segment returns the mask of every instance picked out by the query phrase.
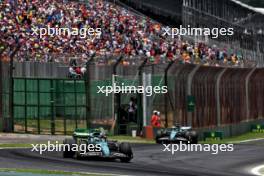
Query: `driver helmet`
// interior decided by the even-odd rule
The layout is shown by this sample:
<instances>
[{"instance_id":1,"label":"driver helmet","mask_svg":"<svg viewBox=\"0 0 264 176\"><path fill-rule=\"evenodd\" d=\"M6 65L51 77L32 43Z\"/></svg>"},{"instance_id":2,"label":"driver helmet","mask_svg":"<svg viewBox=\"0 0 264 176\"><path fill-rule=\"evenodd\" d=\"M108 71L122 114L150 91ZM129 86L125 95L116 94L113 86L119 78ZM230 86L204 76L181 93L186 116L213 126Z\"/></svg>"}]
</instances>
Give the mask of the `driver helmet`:
<instances>
[{"instance_id":1,"label":"driver helmet","mask_svg":"<svg viewBox=\"0 0 264 176\"><path fill-rule=\"evenodd\" d=\"M175 128L180 129L180 127L181 127L179 123L176 123L175 126Z\"/></svg>"}]
</instances>

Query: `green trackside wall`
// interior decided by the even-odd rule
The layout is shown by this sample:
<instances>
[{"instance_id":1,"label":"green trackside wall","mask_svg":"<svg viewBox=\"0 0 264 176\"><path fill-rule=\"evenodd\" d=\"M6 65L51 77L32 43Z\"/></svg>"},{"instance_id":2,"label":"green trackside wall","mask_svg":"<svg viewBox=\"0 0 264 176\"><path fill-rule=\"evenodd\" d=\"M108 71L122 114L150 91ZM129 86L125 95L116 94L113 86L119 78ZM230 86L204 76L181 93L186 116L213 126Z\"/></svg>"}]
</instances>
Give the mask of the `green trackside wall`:
<instances>
[{"instance_id":1,"label":"green trackside wall","mask_svg":"<svg viewBox=\"0 0 264 176\"><path fill-rule=\"evenodd\" d=\"M27 111L26 116L33 117L37 116L37 109L42 108L40 116L47 119L50 115L50 106L54 103L57 108L55 113L61 115L63 114L61 107L67 107L70 109L66 109L65 114L66 116L72 114L71 108L74 108L77 104L79 108L80 107L85 106L85 89L83 81L64 80L34 79L22 79L14 79L14 97L15 119L19 119L23 117L25 105L29 108L28 113ZM81 116L78 113L77 111L77 116Z\"/></svg>"},{"instance_id":2,"label":"green trackside wall","mask_svg":"<svg viewBox=\"0 0 264 176\"><path fill-rule=\"evenodd\" d=\"M77 127L86 127L87 122L86 95L85 80L58 79L14 78L13 102L14 124L14 128L15 132L37 133L50 134L67 134L72 132ZM112 86L112 80L92 80L90 84L91 112L88 120L93 124L97 126L104 126L112 117L112 95L99 94L97 86ZM135 78L120 77L116 79L117 83L124 83L125 86L132 85L136 86L139 85L139 80ZM152 75L152 86L162 86L164 83L163 76ZM159 106L161 102L165 102L161 95L155 95L152 100L154 102L154 106ZM128 104L131 95L127 94L122 97L122 104Z\"/></svg>"},{"instance_id":3,"label":"green trackside wall","mask_svg":"<svg viewBox=\"0 0 264 176\"><path fill-rule=\"evenodd\" d=\"M188 124L191 120L193 128L212 128L224 126L228 124L238 124L244 121L251 121L263 119L263 89L264 85L262 80L264 73L264 69L247 69L225 68L202 67L190 65L176 65L170 70L174 71L168 74L168 87L169 91L167 95L161 94L155 94L147 99L147 118L150 118L151 113L154 109L160 111L164 118L167 111L168 123L169 127L174 123ZM96 126L111 127L113 115L113 102L112 95L107 96L97 93L97 86L112 86L111 74L107 79L90 80L90 103L91 101L90 113L86 112L87 108L86 101L87 94L84 80L52 79L14 78L14 83L13 98L14 122L15 132L25 132L47 134L63 134L70 133L77 127L86 127L87 123L87 117L89 117L88 122ZM10 123L9 92L8 77L2 77L2 88L1 125L5 131L9 131ZM123 76L118 75L116 79L118 83L122 82L126 85L139 85L139 79L137 75ZM151 74L151 86L163 86L165 81L163 74ZM189 113L187 103L187 95L192 95L195 99L195 103L194 112ZM121 104L128 104L130 97L136 95L123 94L121 97ZM231 112L228 107L233 107Z\"/></svg>"},{"instance_id":4,"label":"green trackside wall","mask_svg":"<svg viewBox=\"0 0 264 176\"><path fill-rule=\"evenodd\" d=\"M154 109L160 111L163 119L166 113L169 127L175 123L179 123L183 125L191 125L195 128L211 128L220 127L231 124L236 131L232 131L232 134L237 134L242 131L234 126L244 122L263 120L264 112L263 106L264 88L263 78L264 72L264 68L235 68L209 67L186 64L173 64L168 73L168 87L169 91L167 95L161 94L155 94L151 97L147 98L148 103L146 108L148 112L146 117L149 118ZM3 68L9 68L7 63L1 70L1 90L0 126L3 131L10 131L12 125L10 115L14 110L14 122L15 132L23 132L56 134L69 133L77 127L86 127L87 123L87 116L93 125L108 127L104 124L111 126L113 118L113 95L106 96L98 93L97 86L112 86L112 78L111 69L91 70L90 75L89 87L90 93L87 92L84 80L27 78L14 78L13 102L13 106L9 107L9 85L8 70L3 70ZM148 84L151 78L151 86L164 85L164 73L165 67L160 66L156 70L148 66L142 73L142 79L146 75ZM133 68L127 67L120 71L115 81L124 83L127 85L140 85L138 73L130 72ZM188 100L189 95L193 97L195 102L195 106L192 113L189 111ZM130 96L136 95L122 94L121 99L122 105L128 104ZM88 114L86 111L88 109L86 97L90 97L90 110ZM149 123L149 119L145 120Z\"/></svg>"},{"instance_id":5,"label":"green trackside wall","mask_svg":"<svg viewBox=\"0 0 264 176\"><path fill-rule=\"evenodd\" d=\"M52 79L34 79L14 78L14 96L13 100L14 122L16 132L23 132L54 133L66 133L68 129L69 131L73 131L75 127L84 127L86 123L86 102L85 85L83 80Z\"/></svg>"},{"instance_id":6,"label":"green trackside wall","mask_svg":"<svg viewBox=\"0 0 264 176\"><path fill-rule=\"evenodd\" d=\"M87 123L86 120L86 95L85 80L53 79L14 78L14 123L16 132L46 133L58 134L63 133L71 133L76 127L86 127ZM111 96L106 97L102 95L97 94L97 86L107 85L111 85L111 80L106 80L102 81L92 81L90 89L91 93L91 117L88 121L95 121L92 123L99 123L98 119L102 121L111 118Z\"/></svg>"}]
</instances>

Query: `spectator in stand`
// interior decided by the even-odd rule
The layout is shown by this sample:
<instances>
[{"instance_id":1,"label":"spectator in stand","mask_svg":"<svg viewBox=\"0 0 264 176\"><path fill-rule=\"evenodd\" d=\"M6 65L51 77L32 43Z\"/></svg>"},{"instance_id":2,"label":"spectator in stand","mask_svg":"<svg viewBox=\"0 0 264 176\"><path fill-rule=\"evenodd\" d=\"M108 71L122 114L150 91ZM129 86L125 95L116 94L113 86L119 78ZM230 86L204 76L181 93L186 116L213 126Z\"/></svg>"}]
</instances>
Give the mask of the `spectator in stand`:
<instances>
[{"instance_id":1,"label":"spectator in stand","mask_svg":"<svg viewBox=\"0 0 264 176\"><path fill-rule=\"evenodd\" d=\"M217 66L227 64L239 66L243 60L237 58L236 54L230 55L225 51L215 46L211 47L201 43L195 45L187 42L184 42L177 38L173 39L162 36L163 31L161 30L163 26L145 17L139 16L123 8L111 3L100 0L88 0L86 4L76 2L59 0L37 0L27 1L21 0L15 1L5 0L0 3L0 34L3 39L11 43L13 43L18 40L23 44L16 57L18 61L57 62L63 62L57 55L75 54L83 54L87 56L79 59L84 61L90 56L94 54L99 58L98 62L104 64L113 62L103 58L117 58L121 54L130 59L142 57L148 57L151 62L157 63L180 59L184 63L191 63L209 65L209 64ZM75 28L101 28L102 34L99 36L86 37L65 35L45 35L41 39L39 35L32 35L34 29L47 28L48 26L54 28L66 28L70 29Z\"/></svg>"},{"instance_id":2,"label":"spectator in stand","mask_svg":"<svg viewBox=\"0 0 264 176\"><path fill-rule=\"evenodd\" d=\"M75 70L71 65L69 68L69 74L71 75L69 75L71 78L76 77L77 74Z\"/></svg>"},{"instance_id":3,"label":"spectator in stand","mask_svg":"<svg viewBox=\"0 0 264 176\"><path fill-rule=\"evenodd\" d=\"M82 67L77 66L75 70L75 71L77 75L82 75L81 68Z\"/></svg>"}]
</instances>

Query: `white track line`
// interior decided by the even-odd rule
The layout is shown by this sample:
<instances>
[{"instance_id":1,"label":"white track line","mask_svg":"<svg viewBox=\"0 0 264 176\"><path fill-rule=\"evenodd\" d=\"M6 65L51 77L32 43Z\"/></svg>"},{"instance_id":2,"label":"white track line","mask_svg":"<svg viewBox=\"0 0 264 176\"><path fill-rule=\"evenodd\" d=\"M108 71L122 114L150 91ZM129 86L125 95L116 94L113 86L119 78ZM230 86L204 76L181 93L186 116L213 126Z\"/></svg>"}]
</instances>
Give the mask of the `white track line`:
<instances>
[{"instance_id":1,"label":"white track line","mask_svg":"<svg viewBox=\"0 0 264 176\"><path fill-rule=\"evenodd\" d=\"M131 175L127 175L113 174L100 173L86 172L79 172L76 174L86 174L88 176L89 173L91 175L92 174L106 176L129 176ZM74 175L74 174L73 173L73 175Z\"/></svg>"},{"instance_id":2,"label":"white track line","mask_svg":"<svg viewBox=\"0 0 264 176\"><path fill-rule=\"evenodd\" d=\"M233 144L240 143L245 143L257 141L264 140L264 138L258 138L256 139L252 139L239 141L227 142L230 143L235 143Z\"/></svg>"},{"instance_id":3,"label":"white track line","mask_svg":"<svg viewBox=\"0 0 264 176\"><path fill-rule=\"evenodd\" d=\"M81 174L85 176L86 175L88 176L93 175L108 176L131 176L129 175L112 174L104 173L88 172L72 172L64 171L65 174L67 174L67 173L72 176L79 176ZM17 169L12 169L8 168L6 171L6 168L0 168L0 172L8 172L12 171L20 173L19 172L19 169L17 172ZM55 172L59 172L59 170L46 170L48 171ZM28 173L31 173L29 170ZM58 175L60 175L59 173ZM71 173L73 174L70 174Z\"/></svg>"},{"instance_id":4,"label":"white track line","mask_svg":"<svg viewBox=\"0 0 264 176\"><path fill-rule=\"evenodd\" d=\"M251 168L251 173L258 176L263 176L264 174L264 173L260 173L260 170L263 169L264 169L264 165L261 165L256 167L252 169Z\"/></svg>"}]
</instances>

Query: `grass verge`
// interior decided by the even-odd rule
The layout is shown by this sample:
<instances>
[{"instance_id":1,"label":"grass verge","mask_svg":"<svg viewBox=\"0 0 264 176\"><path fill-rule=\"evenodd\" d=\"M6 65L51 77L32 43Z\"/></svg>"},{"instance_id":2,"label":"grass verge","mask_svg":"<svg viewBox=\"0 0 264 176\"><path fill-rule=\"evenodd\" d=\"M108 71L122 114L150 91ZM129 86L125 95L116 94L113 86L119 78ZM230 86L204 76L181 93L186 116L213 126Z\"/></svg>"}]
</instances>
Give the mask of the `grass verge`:
<instances>
[{"instance_id":1,"label":"grass verge","mask_svg":"<svg viewBox=\"0 0 264 176\"><path fill-rule=\"evenodd\" d=\"M258 139L260 139L264 138L264 133L254 133L250 132L250 133L243 134L241 135L228 138L224 138L223 140L209 140L211 139L204 141L200 141L200 143L205 144L220 144L224 143L222 144L231 143L238 143L242 141Z\"/></svg>"},{"instance_id":2,"label":"grass verge","mask_svg":"<svg viewBox=\"0 0 264 176\"><path fill-rule=\"evenodd\" d=\"M11 144L0 144L0 148L23 148L32 147L32 145L31 144L27 144L25 143L21 144L17 143L19 144L13 143Z\"/></svg>"},{"instance_id":3,"label":"grass verge","mask_svg":"<svg viewBox=\"0 0 264 176\"><path fill-rule=\"evenodd\" d=\"M153 144L156 142L153 140L139 137L135 137L135 138L131 136L127 136L123 135L124 136L113 136L107 137L111 140L116 140L120 142L124 142L137 143L142 143Z\"/></svg>"},{"instance_id":4,"label":"grass verge","mask_svg":"<svg viewBox=\"0 0 264 176\"><path fill-rule=\"evenodd\" d=\"M130 136L109 136L108 139L111 140L117 140L119 142L126 142L135 143L150 144L154 144L155 142L154 140L144 139L146 138L136 137L134 138ZM32 148L32 145L30 144L47 144L47 142L33 142L31 143L12 143L0 144L0 148ZM50 143L54 143L52 144L56 143L54 141Z\"/></svg>"}]
</instances>

